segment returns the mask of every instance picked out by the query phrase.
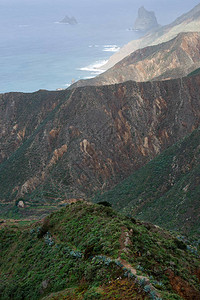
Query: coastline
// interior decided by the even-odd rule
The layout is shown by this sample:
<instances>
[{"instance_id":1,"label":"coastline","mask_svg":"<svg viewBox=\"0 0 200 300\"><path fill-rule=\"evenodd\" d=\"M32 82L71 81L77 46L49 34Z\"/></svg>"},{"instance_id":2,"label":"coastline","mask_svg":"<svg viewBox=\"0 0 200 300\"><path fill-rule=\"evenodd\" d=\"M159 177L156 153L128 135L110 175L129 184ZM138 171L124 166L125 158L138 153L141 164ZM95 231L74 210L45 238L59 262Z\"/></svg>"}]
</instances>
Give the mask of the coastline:
<instances>
[{"instance_id":1,"label":"coastline","mask_svg":"<svg viewBox=\"0 0 200 300\"><path fill-rule=\"evenodd\" d=\"M81 71L88 72L88 75L86 76L82 76L84 77L80 79L90 79L95 77L98 75L99 75L105 71L105 69L103 69L103 66L108 62L110 55L107 59L97 60L93 63L92 63L87 66L78 68L77 70ZM104 46L96 45L90 45L87 47L92 48L102 48L102 51L105 52L115 53L119 51L120 49L120 47L119 46L115 44L116 45L111 44L113 45L102 45Z\"/></svg>"}]
</instances>

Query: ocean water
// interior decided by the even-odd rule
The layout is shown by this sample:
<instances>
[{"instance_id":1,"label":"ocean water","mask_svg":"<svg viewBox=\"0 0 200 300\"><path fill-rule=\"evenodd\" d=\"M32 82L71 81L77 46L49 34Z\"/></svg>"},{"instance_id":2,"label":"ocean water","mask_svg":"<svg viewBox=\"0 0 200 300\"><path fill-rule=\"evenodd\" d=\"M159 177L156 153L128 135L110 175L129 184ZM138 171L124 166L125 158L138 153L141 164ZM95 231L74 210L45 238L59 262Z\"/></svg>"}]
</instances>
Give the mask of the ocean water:
<instances>
[{"instance_id":1,"label":"ocean water","mask_svg":"<svg viewBox=\"0 0 200 300\"><path fill-rule=\"evenodd\" d=\"M66 88L74 81L85 78L91 78L101 73L100 68L114 52L118 51L124 44L139 37L139 33L129 30L133 26L137 13L137 9L142 5L140 1L127 1L126 5L120 0L100 0L94 3L90 0L84 1L44 0L38 1L31 0L27 1L23 0L0 0L0 93L14 91L31 92L40 89L44 89L53 90L61 88ZM160 8L157 16L165 23L173 20L174 12L170 14L170 9L167 15L165 10ZM66 15L74 16L77 20L79 24L73 26L59 23ZM147 0L146 1L146 8L151 9ZM155 9L155 1L153 1L152 9ZM177 11L177 16L183 12ZM194 7L191 2L190 8Z\"/></svg>"}]
</instances>

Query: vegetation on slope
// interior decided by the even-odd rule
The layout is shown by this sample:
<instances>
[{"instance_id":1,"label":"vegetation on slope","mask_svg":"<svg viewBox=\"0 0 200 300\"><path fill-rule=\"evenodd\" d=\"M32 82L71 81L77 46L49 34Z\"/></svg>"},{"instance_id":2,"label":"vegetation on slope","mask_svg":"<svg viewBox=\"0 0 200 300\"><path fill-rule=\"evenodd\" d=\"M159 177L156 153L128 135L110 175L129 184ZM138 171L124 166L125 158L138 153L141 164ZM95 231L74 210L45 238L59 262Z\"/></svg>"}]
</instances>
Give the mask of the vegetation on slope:
<instances>
[{"instance_id":1,"label":"vegetation on slope","mask_svg":"<svg viewBox=\"0 0 200 300\"><path fill-rule=\"evenodd\" d=\"M192 72L187 75L189 76L193 76L199 74L200 74L200 68L197 69Z\"/></svg>"},{"instance_id":2,"label":"vegetation on slope","mask_svg":"<svg viewBox=\"0 0 200 300\"><path fill-rule=\"evenodd\" d=\"M41 204L55 204L56 200L64 195L64 199L76 197L81 198L85 195L90 195L98 190L108 190L165 149L198 127L199 121L199 110L200 76L195 76L176 80L157 82L136 83L130 81L122 84L109 86L80 88L72 91L60 91L58 105L41 119L36 128L32 128L30 134L17 150L6 156L10 157L0 164L0 203L13 203L20 198L29 198L31 202L36 200ZM24 107L24 113L30 111ZM28 99L25 106L29 105Z\"/></svg>"},{"instance_id":3,"label":"vegetation on slope","mask_svg":"<svg viewBox=\"0 0 200 300\"><path fill-rule=\"evenodd\" d=\"M42 147L43 141L39 140L40 146L36 145L35 146L34 141L36 138L40 139L36 136L44 131L45 126L52 120L62 104L68 99L71 93L70 91L67 91L62 99L58 105L47 114L42 122L38 125L36 129L33 129L31 134L21 146L17 150L12 153L9 158L0 164L0 175L1 191L0 195L1 199L11 200L15 199L18 192L17 186L24 183L29 179L31 175L36 173L41 167L41 156L39 160L38 149L40 147ZM24 105L26 112L29 116L29 111L27 111L30 105L32 98L32 94L30 94L28 105ZM47 152L47 156L51 154ZM15 175L17 171L17 176Z\"/></svg>"},{"instance_id":4,"label":"vegetation on slope","mask_svg":"<svg viewBox=\"0 0 200 300\"><path fill-rule=\"evenodd\" d=\"M200 130L197 129L190 135L180 142L171 147L119 184L113 189L101 195L95 197L94 202L105 200L109 202L118 210L136 217L140 219L145 220L172 230L179 230L187 234L200 235L199 211L200 189L200 150L199 146L200 136Z\"/></svg>"},{"instance_id":5,"label":"vegetation on slope","mask_svg":"<svg viewBox=\"0 0 200 300\"><path fill-rule=\"evenodd\" d=\"M118 214L109 207L82 202L78 202L67 206L61 210L52 214L41 222L27 226L11 226L1 225L0 239L1 251L1 278L0 285L1 299L39 299L46 297L45 299L157 299L188 299L188 294L197 300L200 295L198 283L199 265L197 250L157 227L148 223L144 223Z\"/></svg>"},{"instance_id":6,"label":"vegetation on slope","mask_svg":"<svg viewBox=\"0 0 200 300\"><path fill-rule=\"evenodd\" d=\"M0 94L0 138L1 142L0 147L0 163L1 163L10 157L37 129L60 102L63 92L55 91L51 91L42 90L32 93L12 93Z\"/></svg>"}]
</instances>

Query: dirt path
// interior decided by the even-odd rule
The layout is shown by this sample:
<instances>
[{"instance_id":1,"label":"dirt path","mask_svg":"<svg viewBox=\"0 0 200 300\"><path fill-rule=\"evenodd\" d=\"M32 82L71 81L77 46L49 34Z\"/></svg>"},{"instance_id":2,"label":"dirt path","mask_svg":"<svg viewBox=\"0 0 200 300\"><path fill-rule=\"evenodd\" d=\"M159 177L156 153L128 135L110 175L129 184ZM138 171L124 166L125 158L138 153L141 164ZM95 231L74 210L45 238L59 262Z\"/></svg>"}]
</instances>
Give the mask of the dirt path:
<instances>
[{"instance_id":1,"label":"dirt path","mask_svg":"<svg viewBox=\"0 0 200 300\"><path fill-rule=\"evenodd\" d=\"M120 244L120 248L118 260L123 266L124 267L128 269L136 278L136 281L140 281L143 280L144 282L144 286L148 285L149 287L150 285L151 290L155 292L155 294L159 299L161 296L159 292L151 283L149 277L140 275L137 275L137 270L129 263L125 260L121 258L121 254L124 252L128 254L130 250L129 250L128 246L132 244L131 240L132 232L133 234L132 230L129 231L126 227L122 227L121 235L119 240Z\"/></svg>"}]
</instances>

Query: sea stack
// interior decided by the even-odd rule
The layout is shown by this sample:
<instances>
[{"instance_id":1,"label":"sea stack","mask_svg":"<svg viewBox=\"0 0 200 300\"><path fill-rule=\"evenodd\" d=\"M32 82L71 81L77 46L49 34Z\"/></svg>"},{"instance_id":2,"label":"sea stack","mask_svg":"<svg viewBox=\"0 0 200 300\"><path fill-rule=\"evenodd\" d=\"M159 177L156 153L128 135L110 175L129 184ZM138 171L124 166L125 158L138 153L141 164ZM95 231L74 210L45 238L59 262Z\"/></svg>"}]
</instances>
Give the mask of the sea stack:
<instances>
[{"instance_id":1,"label":"sea stack","mask_svg":"<svg viewBox=\"0 0 200 300\"><path fill-rule=\"evenodd\" d=\"M157 28L159 25L156 18L155 13L152 11L147 11L143 6L139 8L138 12L138 16L135 22L134 27L133 29L139 31L144 31L144 32Z\"/></svg>"},{"instance_id":2,"label":"sea stack","mask_svg":"<svg viewBox=\"0 0 200 300\"><path fill-rule=\"evenodd\" d=\"M63 23L71 25L76 25L78 23L76 19L74 18L76 17L73 17L65 16L63 20L60 21L60 23Z\"/></svg>"}]
</instances>

